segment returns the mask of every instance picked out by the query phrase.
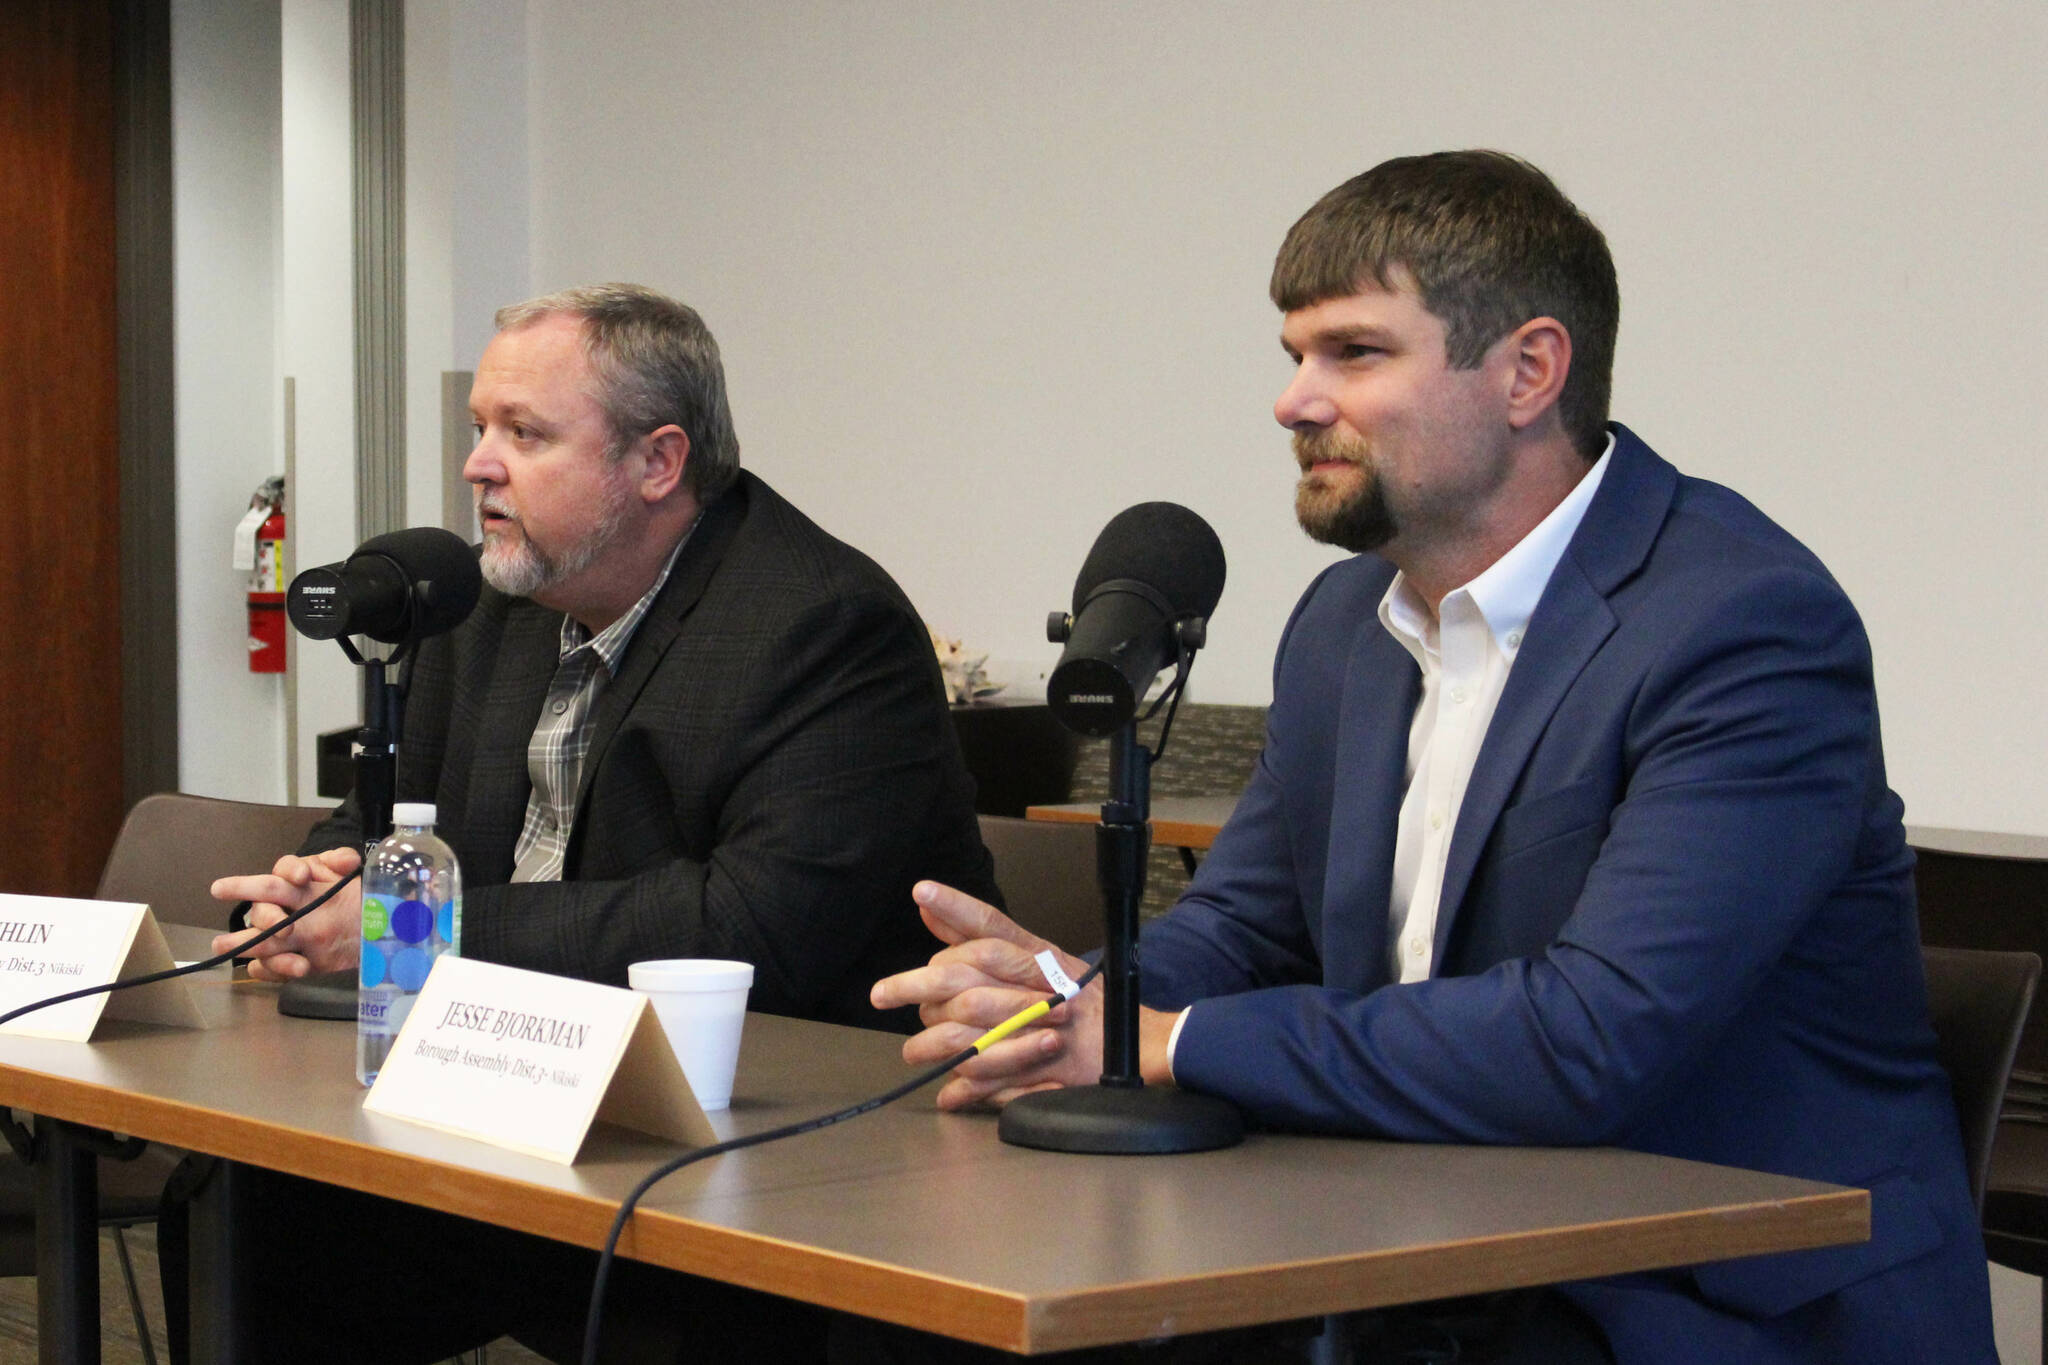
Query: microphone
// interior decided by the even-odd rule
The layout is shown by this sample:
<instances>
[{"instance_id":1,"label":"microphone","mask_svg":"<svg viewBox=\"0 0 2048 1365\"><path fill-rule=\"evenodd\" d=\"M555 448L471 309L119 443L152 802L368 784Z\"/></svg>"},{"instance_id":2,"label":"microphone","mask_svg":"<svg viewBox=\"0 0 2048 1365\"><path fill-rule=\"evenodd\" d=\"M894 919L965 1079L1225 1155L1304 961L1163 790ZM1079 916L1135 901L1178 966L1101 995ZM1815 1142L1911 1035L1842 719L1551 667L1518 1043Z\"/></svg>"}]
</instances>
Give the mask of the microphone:
<instances>
[{"instance_id":1,"label":"microphone","mask_svg":"<svg viewBox=\"0 0 2048 1365\"><path fill-rule=\"evenodd\" d=\"M1224 551L1214 531L1197 513L1175 503L1151 502L1135 505L1113 517L1098 536L1076 579L1071 613L1054 613L1048 620L1048 637L1066 646L1047 683L1047 701L1055 717L1069 729L1088 736L1105 738L1129 723L1158 673L1186 649L1200 648L1205 639L1206 622L1220 598L1226 575Z\"/></svg>"},{"instance_id":2,"label":"microphone","mask_svg":"<svg viewBox=\"0 0 2048 1365\"><path fill-rule=\"evenodd\" d=\"M357 634L388 644L402 644L449 631L461 623L475 606L482 584L476 553L459 536L440 528L422 527L395 531L368 539L343 562L308 569L295 576L287 591L286 612L297 631L311 639L328 639Z\"/></svg>"}]
</instances>

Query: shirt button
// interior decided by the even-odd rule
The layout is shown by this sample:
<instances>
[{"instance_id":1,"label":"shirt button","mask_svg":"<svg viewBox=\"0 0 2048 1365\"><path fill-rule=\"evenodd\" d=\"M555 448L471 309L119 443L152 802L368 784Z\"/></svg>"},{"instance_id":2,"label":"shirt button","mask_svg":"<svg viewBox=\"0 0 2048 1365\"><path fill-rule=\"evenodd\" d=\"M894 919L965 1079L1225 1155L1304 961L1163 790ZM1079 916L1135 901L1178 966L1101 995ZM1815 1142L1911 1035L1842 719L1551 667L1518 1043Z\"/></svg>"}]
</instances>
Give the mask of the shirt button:
<instances>
[{"instance_id":1,"label":"shirt button","mask_svg":"<svg viewBox=\"0 0 2048 1365\"><path fill-rule=\"evenodd\" d=\"M1508 633L1505 638L1505 642L1509 648L1517 648L1522 640L1523 636L1521 630L1515 630Z\"/></svg>"},{"instance_id":2,"label":"shirt button","mask_svg":"<svg viewBox=\"0 0 2048 1365\"><path fill-rule=\"evenodd\" d=\"M1456 704L1463 704L1467 698L1467 693L1465 688L1461 686L1454 686L1451 691L1451 700Z\"/></svg>"},{"instance_id":3,"label":"shirt button","mask_svg":"<svg viewBox=\"0 0 2048 1365\"><path fill-rule=\"evenodd\" d=\"M567 710L567 705L566 701L557 701L552 704L551 710L554 714L559 715L563 714Z\"/></svg>"},{"instance_id":4,"label":"shirt button","mask_svg":"<svg viewBox=\"0 0 2048 1365\"><path fill-rule=\"evenodd\" d=\"M1434 830L1440 830L1444 822L1444 817L1441 810L1430 811L1429 819L1430 827Z\"/></svg>"},{"instance_id":5,"label":"shirt button","mask_svg":"<svg viewBox=\"0 0 2048 1365\"><path fill-rule=\"evenodd\" d=\"M1410 956L1417 958L1422 957L1425 951L1426 945L1419 937L1410 940L1407 946Z\"/></svg>"}]
</instances>

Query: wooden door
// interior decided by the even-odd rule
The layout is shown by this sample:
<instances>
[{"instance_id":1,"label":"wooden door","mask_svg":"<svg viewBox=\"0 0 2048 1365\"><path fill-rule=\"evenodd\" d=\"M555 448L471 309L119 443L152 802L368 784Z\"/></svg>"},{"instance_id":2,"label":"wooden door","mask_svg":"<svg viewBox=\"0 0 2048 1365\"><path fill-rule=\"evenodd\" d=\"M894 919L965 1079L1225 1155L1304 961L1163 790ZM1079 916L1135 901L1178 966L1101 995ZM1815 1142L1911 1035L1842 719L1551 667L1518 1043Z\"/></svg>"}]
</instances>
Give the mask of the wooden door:
<instances>
[{"instance_id":1,"label":"wooden door","mask_svg":"<svg viewBox=\"0 0 2048 1365\"><path fill-rule=\"evenodd\" d=\"M109 0L0 0L0 500L0 838L0 891L90 895L122 814L121 630L114 180L113 35Z\"/></svg>"}]
</instances>

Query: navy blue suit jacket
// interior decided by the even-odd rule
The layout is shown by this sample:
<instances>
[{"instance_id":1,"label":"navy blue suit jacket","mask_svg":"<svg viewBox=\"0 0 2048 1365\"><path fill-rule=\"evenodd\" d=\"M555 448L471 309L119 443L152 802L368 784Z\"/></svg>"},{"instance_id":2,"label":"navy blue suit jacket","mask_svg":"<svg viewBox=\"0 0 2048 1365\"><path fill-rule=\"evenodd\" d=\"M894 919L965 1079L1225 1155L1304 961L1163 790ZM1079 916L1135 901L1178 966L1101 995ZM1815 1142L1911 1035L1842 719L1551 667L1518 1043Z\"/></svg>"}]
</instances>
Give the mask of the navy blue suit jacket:
<instances>
[{"instance_id":1,"label":"navy blue suit jacket","mask_svg":"<svg viewBox=\"0 0 2048 1365\"><path fill-rule=\"evenodd\" d=\"M1476 762L1450 846L1429 981L1388 986L1388 895L1417 666L1375 616L1394 567L1370 554L1336 564L1310 585L1282 636L1266 746L1244 799L1181 903L1142 938L1146 1003L1191 1010L1174 1056L1179 1083L1228 1097L1271 1126L1417 1140L1554 1145L1602 1143L1870 1188L1874 1237L1858 1247L1771 1256L1567 1286L1627 1361L1993 1361L1986 1270L1950 1095L1928 1022L1902 805L1885 782L1867 638L1847 598L1814 556L1736 494L1679 473L1620 427L1609 470L1538 605Z\"/></svg>"}]
</instances>

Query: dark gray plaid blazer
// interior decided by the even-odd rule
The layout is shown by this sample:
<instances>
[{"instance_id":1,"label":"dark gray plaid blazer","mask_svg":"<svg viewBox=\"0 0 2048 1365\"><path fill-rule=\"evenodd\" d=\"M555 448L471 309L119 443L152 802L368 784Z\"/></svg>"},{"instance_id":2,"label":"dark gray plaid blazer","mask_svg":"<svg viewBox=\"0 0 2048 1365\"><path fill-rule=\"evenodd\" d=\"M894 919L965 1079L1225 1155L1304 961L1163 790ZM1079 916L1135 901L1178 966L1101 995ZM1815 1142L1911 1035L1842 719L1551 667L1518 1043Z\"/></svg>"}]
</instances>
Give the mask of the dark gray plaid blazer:
<instances>
[{"instance_id":1,"label":"dark gray plaid blazer","mask_svg":"<svg viewBox=\"0 0 2048 1365\"><path fill-rule=\"evenodd\" d=\"M869 1007L867 989L877 977L923 963L937 948L908 897L917 878L935 877L994 901L998 898L926 629L896 584L868 558L827 534L756 477L745 473L704 516L599 702L561 882L508 886L528 794L527 747L558 659L561 614L485 588L475 613L454 633L425 642L412 669L397 782L399 800L431 800L464 872L463 955L623 986L629 962L690 955L742 959L757 965L751 1008L869 1026L912 1026ZM308 839L308 850L361 843L353 797Z\"/></svg>"}]
</instances>

